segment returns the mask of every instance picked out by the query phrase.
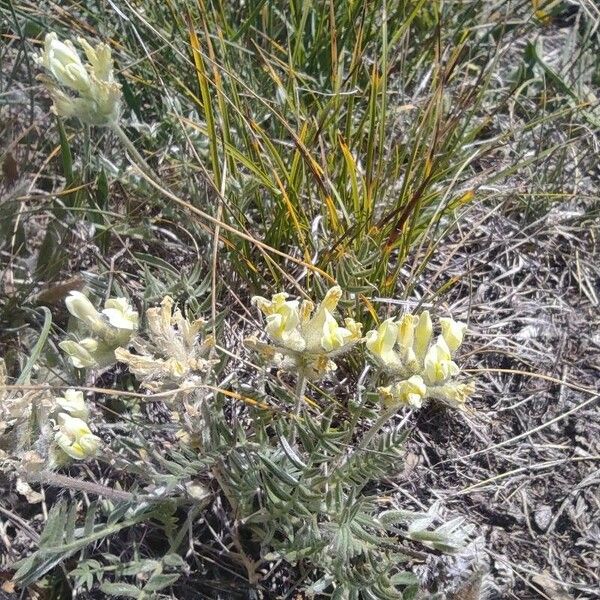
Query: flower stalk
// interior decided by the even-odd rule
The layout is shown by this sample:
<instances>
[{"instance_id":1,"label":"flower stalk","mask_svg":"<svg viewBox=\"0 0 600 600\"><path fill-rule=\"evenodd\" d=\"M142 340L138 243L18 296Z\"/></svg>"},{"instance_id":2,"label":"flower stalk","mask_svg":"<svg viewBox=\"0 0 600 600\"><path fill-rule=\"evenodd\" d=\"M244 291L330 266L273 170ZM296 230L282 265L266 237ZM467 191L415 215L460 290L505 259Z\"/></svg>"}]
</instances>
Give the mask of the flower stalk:
<instances>
[{"instance_id":1,"label":"flower stalk","mask_svg":"<svg viewBox=\"0 0 600 600\"><path fill-rule=\"evenodd\" d=\"M143 171L145 175L146 175L154 181L156 181L156 177L155 177L152 169L137 149L124 130L118 122L111 123L111 128L116 135L123 146L133 160L131 162Z\"/></svg>"},{"instance_id":2,"label":"flower stalk","mask_svg":"<svg viewBox=\"0 0 600 600\"><path fill-rule=\"evenodd\" d=\"M295 390L295 402L292 417L290 439L292 445L294 445L296 441L297 422L300 416L304 404L304 400L307 384L307 378L301 373L299 373L296 383Z\"/></svg>"}]
</instances>

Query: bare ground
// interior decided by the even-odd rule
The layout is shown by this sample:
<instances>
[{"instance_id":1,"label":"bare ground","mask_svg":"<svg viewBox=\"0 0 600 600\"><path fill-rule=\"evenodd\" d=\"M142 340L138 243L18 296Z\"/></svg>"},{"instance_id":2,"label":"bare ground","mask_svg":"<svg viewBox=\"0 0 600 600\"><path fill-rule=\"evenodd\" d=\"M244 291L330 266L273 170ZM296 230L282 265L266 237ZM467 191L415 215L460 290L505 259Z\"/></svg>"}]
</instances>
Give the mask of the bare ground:
<instances>
[{"instance_id":1,"label":"bare ground","mask_svg":"<svg viewBox=\"0 0 600 600\"><path fill-rule=\"evenodd\" d=\"M598 261L598 218L591 206L555 206L545 218L524 226L521 215L474 212L469 223L440 249L437 268L427 274L429 281L438 273L461 276L462 284L451 293L451 314L469 320L472 372L479 388L470 413L464 417L434 409L418 414L411 444L411 461L418 465L399 485L404 495L427 505L438 498L451 516L461 514L476 526L481 538L474 544L471 567L482 570L487 599L588 599L600 597L600 458L598 398L600 391L600 315L598 311L600 272ZM468 561L457 560L442 568L435 559L423 575L433 578L444 570L450 589L453 575L461 576Z\"/></svg>"}]
</instances>

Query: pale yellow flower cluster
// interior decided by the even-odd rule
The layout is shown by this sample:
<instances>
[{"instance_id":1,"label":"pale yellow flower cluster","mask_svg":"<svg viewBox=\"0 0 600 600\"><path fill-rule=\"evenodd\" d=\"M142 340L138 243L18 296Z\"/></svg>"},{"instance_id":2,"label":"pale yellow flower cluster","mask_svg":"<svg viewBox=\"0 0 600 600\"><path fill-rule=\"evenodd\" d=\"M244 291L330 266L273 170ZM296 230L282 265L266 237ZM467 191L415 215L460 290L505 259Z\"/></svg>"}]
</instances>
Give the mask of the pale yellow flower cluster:
<instances>
[{"instance_id":1,"label":"pale yellow flower cluster","mask_svg":"<svg viewBox=\"0 0 600 600\"><path fill-rule=\"evenodd\" d=\"M92 433L87 423L90 414L81 391L67 389L63 397L54 397L48 387L40 390L27 390L23 393L16 391L0 390L0 462L25 465L32 456L37 456L43 463L45 459L35 451L30 453L29 448L41 449L44 455L50 450L48 457L50 466L64 464L70 458L83 460L95 456L101 445L101 440ZM4 361L0 358L0 387L5 385L7 379ZM36 437L43 441L34 444ZM47 440L53 442L48 445Z\"/></svg>"},{"instance_id":2,"label":"pale yellow flower cluster","mask_svg":"<svg viewBox=\"0 0 600 600\"><path fill-rule=\"evenodd\" d=\"M137 337L131 340L130 344L135 350L135 354L124 347L120 347L115 350L115 355L118 361L125 363L146 388L155 391L177 388L193 387L211 367L214 361L208 360L208 355L215 342L211 335L201 340L200 335L206 323L201 319L190 321L178 309L173 310L173 300L168 296L162 300L160 307L151 308L146 311L148 340Z\"/></svg>"},{"instance_id":3,"label":"pale yellow flower cluster","mask_svg":"<svg viewBox=\"0 0 600 600\"><path fill-rule=\"evenodd\" d=\"M101 445L101 439L92 433L87 423L89 416L89 411L81 391L70 389L65 392L64 397L56 398L56 404L59 411L56 418L56 426L54 436L54 440L60 453L77 460L82 460L95 457ZM58 462L62 462L64 456L59 458Z\"/></svg>"},{"instance_id":4,"label":"pale yellow flower cluster","mask_svg":"<svg viewBox=\"0 0 600 600\"><path fill-rule=\"evenodd\" d=\"M88 336L78 341L66 340L60 343L59 347L68 355L71 362L76 368L103 368L115 362L114 350L118 347L127 343L133 332L138 328L138 315L126 298L115 298L105 301L105 307L100 313L84 294L78 291L72 291L65 301L68 310L89 332Z\"/></svg>"},{"instance_id":5,"label":"pale yellow flower cluster","mask_svg":"<svg viewBox=\"0 0 600 600\"><path fill-rule=\"evenodd\" d=\"M462 406L473 390L473 385L456 382L455 378L460 370L452 358L462 343L466 325L449 318L440 319L441 335L434 340L431 317L427 311L418 316L407 314L398 319L388 319L361 339L361 324L347 318L342 327L333 315L342 293L340 286L334 286L327 293L324 299L313 314L314 306L310 301L289 300L286 293L275 294L270 301L258 295L251 300L265 316L265 331L271 343L260 342L256 337L247 338L246 344L260 353L265 358L281 368L314 379L337 367L331 358L350 349L359 341L364 341L369 353L392 381L389 385L378 389L386 406L405 405L420 407L426 398L436 398L456 407Z\"/></svg>"},{"instance_id":6,"label":"pale yellow flower cluster","mask_svg":"<svg viewBox=\"0 0 600 600\"><path fill-rule=\"evenodd\" d=\"M362 325L350 318L344 319L344 326L340 325L333 314L336 309L342 294L340 286L334 286L326 294L323 300L315 310L315 305L310 301L289 300L286 292L273 295L271 300L258 296L252 297L252 303L257 306L266 318L265 330L272 344L265 344L254 337L246 338L246 344L269 360L276 363L286 370L297 371L311 379L315 379L337 367L332 358L349 350L361 339Z\"/></svg>"},{"instance_id":7,"label":"pale yellow flower cluster","mask_svg":"<svg viewBox=\"0 0 600 600\"><path fill-rule=\"evenodd\" d=\"M73 43L68 40L61 42L55 32L46 34L43 53L35 58L37 63L44 67L51 77L40 77L48 87L53 100L53 109L56 114L69 118L76 117L85 123L92 125L106 125L118 122L121 98L121 88L114 78L111 51L108 45L100 43L94 48L85 40L79 37L78 41L85 53L88 63L83 63Z\"/></svg>"},{"instance_id":8,"label":"pale yellow flower cluster","mask_svg":"<svg viewBox=\"0 0 600 600\"><path fill-rule=\"evenodd\" d=\"M392 380L392 384L378 389L386 406L407 405L419 408L426 398L439 399L455 407L462 407L474 388L473 383L461 383L454 380L461 370L452 358L462 343L467 326L450 318L440 318L441 334L434 341L433 334L433 326L429 312L425 311L418 316L407 314L398 319L392 318L386 320L375 330L369 331L366 336L366 345L370 354L381 368Z\"/></svg>"}]
</instances>

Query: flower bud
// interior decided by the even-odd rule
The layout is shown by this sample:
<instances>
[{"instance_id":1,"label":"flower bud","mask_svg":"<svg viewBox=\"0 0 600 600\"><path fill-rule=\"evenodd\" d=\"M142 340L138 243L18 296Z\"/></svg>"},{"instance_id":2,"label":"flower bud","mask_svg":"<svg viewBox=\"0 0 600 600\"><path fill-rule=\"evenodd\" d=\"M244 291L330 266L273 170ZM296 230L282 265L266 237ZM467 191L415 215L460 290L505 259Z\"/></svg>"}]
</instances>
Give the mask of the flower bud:
<instances>
[{"instance_id":1,"label":"flower bud","mask_svg":"<svg viewBox=\"0 0 600 600\"><path fill-rule=\"evenodd\" d=\"M403 359L406 363L411 365L415 362L416 358L413 347L415 336L415 326L418 320L414 315L408 314L404 314L399 320L397 324L398 328L397 344Z\"/></svg>"},{"instance_id":2,"label":"flower bud","mask_svg":"<svg viewBox=\"0 0 600 600\"><path fill-rule=\"evenodd\" d=\"M440 323L443 337L451 353L454 354L462 343L465 331L466 331L467 327L464 323L455 321L451 318L440 318Z\"/></svg>"},{"instance_id":3,"label":"flower bud","mask_svg":"<svg viewBox=\"0 0 600 600\"><path fill-rule=\"evenodd\" d=\"M64 396L56 398L57 404L60 408L71 416L86 420L89 418L89 410L85 402L83 392L72 389L65 390Z\"/></svg>"}]
</instances>

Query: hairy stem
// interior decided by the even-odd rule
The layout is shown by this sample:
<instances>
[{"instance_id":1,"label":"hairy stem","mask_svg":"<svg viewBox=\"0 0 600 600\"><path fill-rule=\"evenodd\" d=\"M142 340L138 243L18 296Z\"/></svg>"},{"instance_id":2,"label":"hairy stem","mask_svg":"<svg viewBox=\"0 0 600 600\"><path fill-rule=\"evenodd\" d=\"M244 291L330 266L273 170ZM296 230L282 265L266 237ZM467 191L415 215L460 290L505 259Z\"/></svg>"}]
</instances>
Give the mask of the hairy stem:
<instances>
[{"instance_id":1,"label":"hairy stem","mask_svg":"<svg viewBox=\"0 0 600 600\"><path fill-rule=\"evenodd\" d=\"M295 403L292 415L291 432L291 445L294 445L296 440L296 425L303 405L307 382L306 376L299 372L295 388Z\"/></svg>"},{"instance_id":2,"label":"hairy stem","mask_svg":"<svg viewBox=\"0 0 600 600\"><path fill-rule=\"evenodd\" d=\"M91 482L74 478L49 471L43 471L35 473L28 473L24 478L30 482L37 482L59 488L78 491L104 497L114 501L124 501L129 502L147 500L152 498L147 495L139 495L121 490L111 488Z\"/></svg>"},{"instance_id":3,"label":"hairy stem","mask_svg":"<svg viewBox=\"0 0 600 600\"><path fill-rule=\"evenodd\" d=\"M118 122L112 123L112 128L127 152L131 155L130 156L137 165L147 176L156 181L152 168L148 164L136 148L126 133L119 124Z\"/></svg>"},{"instance_id":4,"label":"hairy stem","mask_svg":"<svg viewBox=\"0 0 600 600\"><path fill-rule=\"evenodd\" d=\"M367 447L370 442L383 426L388 422L390 418L396 414L398 408L397 406L393 406L388 408L385 408L379 417L371 427L364 435L361 440L358 446L359 449L363 449Z\"/></svg>"}]
</instances>

